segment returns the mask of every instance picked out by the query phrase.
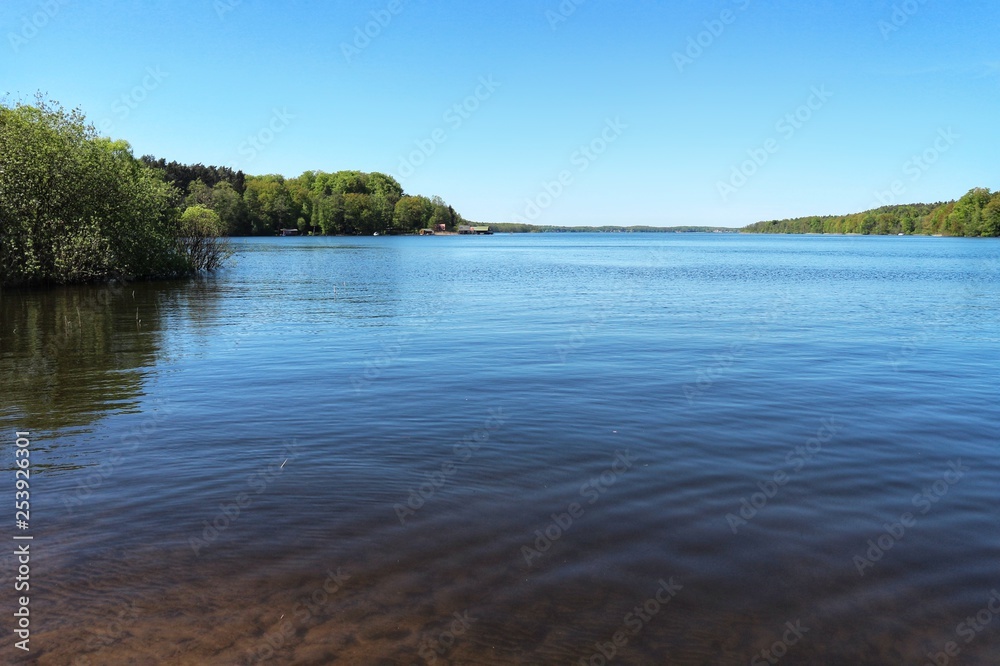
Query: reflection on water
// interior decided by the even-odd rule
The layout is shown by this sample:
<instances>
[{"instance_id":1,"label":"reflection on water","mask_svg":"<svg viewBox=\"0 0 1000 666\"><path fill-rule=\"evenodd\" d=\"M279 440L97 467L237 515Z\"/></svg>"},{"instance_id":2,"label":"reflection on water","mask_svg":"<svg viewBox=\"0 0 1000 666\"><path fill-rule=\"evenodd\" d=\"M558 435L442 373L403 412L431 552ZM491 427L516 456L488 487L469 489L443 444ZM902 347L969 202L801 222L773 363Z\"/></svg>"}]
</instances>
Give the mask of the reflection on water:
<instances>
[{"instance_id":1,"label":"reflection on water","mask_svg":"<svg viewBox=\"0 0 1000 666\"><path fill-rule=\"evenodd\" d=\"M155 364L161 322L157 301L159 290L117 285L0 292L0 383L4 388L3 417L16 417L20 423L44 423L53 430L86 426L107 411L135 409L142 387L143 369Z\"/></svg>"},{"instance_id":2,"label":"reflection on water","mask_svg":"<svg viewBox=\"0 0 1000 666\"><path fill-rule=\"evenodd\" d=\"M4 399L0 407L0 423L5 427L9 422L45 424L45 430L74 432L85 428L104 415L138 410L144 390L144 378L157 363L170 362L162 349L165 328L187 326L195 330L211 319L213 304L219 298L215 283L208 278L180 283L123 283L39 289L0 291L0 381ZM173 318L165 323L165 313Z\"/></svg>"},{"instance_id":3,"label":"reflection on water","mask_svg":"<svg viewBox=\"0 0 1000 666\"><path fill-rule=\"evenodd\" d=\"M1000 346L996 244L962 240L591 235L460 238L260 239L239 242L238 264L212 279L182 283L131 285L105 298L93 287L0 294L4 428L37 430L36 542L37 664L573 664L922 663L955 640L962 664L995 664L1000 658L993 630L957 637L957 624L988 606L1000 558L995 370ZM8 582L14 562L0 559Z\"/></svg>"}]
</instances>

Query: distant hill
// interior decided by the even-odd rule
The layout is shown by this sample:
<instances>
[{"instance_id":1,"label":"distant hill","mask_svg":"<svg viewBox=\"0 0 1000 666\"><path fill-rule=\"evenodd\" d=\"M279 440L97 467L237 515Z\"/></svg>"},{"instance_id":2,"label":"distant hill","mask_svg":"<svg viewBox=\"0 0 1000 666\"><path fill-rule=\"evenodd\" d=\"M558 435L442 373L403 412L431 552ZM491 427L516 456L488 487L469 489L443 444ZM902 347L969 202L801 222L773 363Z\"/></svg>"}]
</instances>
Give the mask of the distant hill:
<instances>
[{"instance_id":1,"label":"distant hill","mask_svg":"<svg viewBox=\"0 0 1000 666\"><path fill-rule=\"evenodd\" d=\"M718 227L690 226L664 227L642 226L585 226L575 227L544 225L536 225L516 223L490 223L490 227L493 231L503 233L681 233L704 232L721 232L736 233L739 229Z\"/></svg>"},{"instance_id":2,"label":"distant hill","mask_svg":"<svg viewBox=\"0 0 1000 666\"><path fill-rule=\"evenodd\" d=\"M957 201L943 202L932 204L914 204L887 206L855 214L836 216L816 216L791 219L757 222L742 229L742 233L770 233L793 234L817 233L880 235L934 235L976 237L1000 237L1000 191L992 194L988 188L974 188Z\"/></svg>"}]
</instances>

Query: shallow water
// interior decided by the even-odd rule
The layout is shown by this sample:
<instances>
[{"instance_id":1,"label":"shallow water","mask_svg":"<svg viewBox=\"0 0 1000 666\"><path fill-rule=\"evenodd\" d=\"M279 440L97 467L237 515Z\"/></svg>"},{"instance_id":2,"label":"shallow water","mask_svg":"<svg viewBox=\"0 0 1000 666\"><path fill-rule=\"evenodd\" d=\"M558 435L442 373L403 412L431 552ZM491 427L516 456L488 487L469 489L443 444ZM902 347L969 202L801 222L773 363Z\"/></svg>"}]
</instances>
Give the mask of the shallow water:
<instances>
[{"instance_id":1,"label":"shallow water","mask_svg":"<svg viewBox=\"0 0 1000 666\"><path fill-rule=\"evenodd\" d=\"M0 293L0 430L11 470L15 430L32 431L32 654L39 664L549 664L710 664L923 663L954 641L960 665L1000 663L1000 618L992 622L991 592L1000 588L1000 534L997 385L1000 362L1000 243L967 239L576 234L414 238L303 238L238 240L236 265L213 277L187 282ZM14 611L14 558L2 558L3 612ZM991 620L977 631L963 621L977 614Z\"/></svg>"}]
</instances>

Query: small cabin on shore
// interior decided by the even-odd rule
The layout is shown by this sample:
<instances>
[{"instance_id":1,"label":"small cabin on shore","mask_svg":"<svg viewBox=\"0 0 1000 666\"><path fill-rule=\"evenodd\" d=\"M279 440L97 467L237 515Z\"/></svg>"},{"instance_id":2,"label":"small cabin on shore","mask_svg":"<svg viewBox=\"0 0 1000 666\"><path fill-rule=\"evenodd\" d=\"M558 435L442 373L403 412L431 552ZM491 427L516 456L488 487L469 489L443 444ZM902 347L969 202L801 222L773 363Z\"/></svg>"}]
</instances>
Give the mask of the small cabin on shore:
<instances>
[{"instance_id":1,"label":"small cabin on shore","mask_svg":"<svg viewBox=\"0 0 1000 666\"><path fill-rule=\"evenodd\" d=\"M284 237L291 236L299 236L301 232L297 229L282 229L280 235Z\"/></svg>"},{"instance_id":2,"label":"small cabin on shore","mask_svg":"<svg viewBox=\"0 0 1000 666\"><path fill-rule=\"evenodd\" d=\"M493 233L488 225L460 225L458 229L458 234L477 235L492 235Z\"/></svg>"}]
</instances>

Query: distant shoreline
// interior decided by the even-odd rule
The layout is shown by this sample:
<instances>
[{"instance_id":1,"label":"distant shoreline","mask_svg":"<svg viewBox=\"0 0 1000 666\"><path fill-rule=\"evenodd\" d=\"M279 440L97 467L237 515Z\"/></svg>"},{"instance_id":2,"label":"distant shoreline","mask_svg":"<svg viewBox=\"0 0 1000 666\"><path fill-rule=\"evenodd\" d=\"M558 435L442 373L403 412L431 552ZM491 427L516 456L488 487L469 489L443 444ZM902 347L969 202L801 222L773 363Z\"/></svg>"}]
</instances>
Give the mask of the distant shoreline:
<instances>
[{"instance_id":1,"label":"distant shoreline","mask_svg":"<svg viewBox=\"0 0 1000 666\"><path fill-rule=\"evenodd\" d=\"M814 232L810 231L796 232L759 232L749 231L744 228L727 228L720 230L677 230L673 228L649 229L626 231L601 230L572 228L567 228L526 231L506 231L498 230L489 235L523 235L546 234L600 233L609 234L617 233L654 234L717 234L771 236L800 236L869 237L899 237L897 236L932 238L978 238L967 236L955 236L944 234L910 233L870 233L844 232ZM422 234L410 232L402 233L381 233L374 237L414 237L445 236L449 237L482 236L486 234L464 234L452 231L438 231L431 234ZM370 237L366 234L301 234L293 236L284 236L288 238L353 238ZM282 238L282 235L233 235L230 239L257 238Z\"/></svg>"},{"instance_id":2,"label":"distant shoreline","mask_svg":"<svg viewBox=\"0 0 1000 666\"><path fill-rule=\"evenodd\" d=\"M531 234L544 233L548 234L577 233L726 233L733 234L742 233L741 228L720 228L714 227L708 228L672 227L561 227L535 227L528 229L508 229L506 223L488 224L493 234ZM404 233L380 233L379 236L418 236L422 235L431 236L475 236L484 234L465 234L453 231L436 231L432 234L424 234L408 231ZM290 237L363 237L369 234L298 234ZM278 237L282 236L251 235L234 235L230 238ZM525 225L512 225L520 228Z\"/></svg>"},{"instance_id":3,"label":"distant shoreline","mask_svg":"<svg viewBox=\"0 0 1000 666\"><path fill-rule=\"evenodd\" d=\"M1000 192L993 192L987 188L973 188L958 200L931 204L914 204L888 205L858 213L839 215L814 216L756 222L741 230L746 233L771 234L825 234L903 236L920 235L934 237L1000 237Z\"/></svg>"}]
</instances>

